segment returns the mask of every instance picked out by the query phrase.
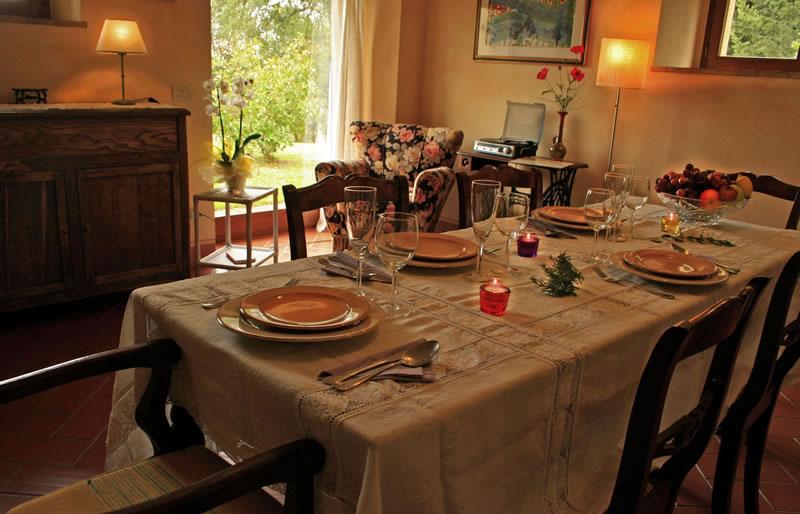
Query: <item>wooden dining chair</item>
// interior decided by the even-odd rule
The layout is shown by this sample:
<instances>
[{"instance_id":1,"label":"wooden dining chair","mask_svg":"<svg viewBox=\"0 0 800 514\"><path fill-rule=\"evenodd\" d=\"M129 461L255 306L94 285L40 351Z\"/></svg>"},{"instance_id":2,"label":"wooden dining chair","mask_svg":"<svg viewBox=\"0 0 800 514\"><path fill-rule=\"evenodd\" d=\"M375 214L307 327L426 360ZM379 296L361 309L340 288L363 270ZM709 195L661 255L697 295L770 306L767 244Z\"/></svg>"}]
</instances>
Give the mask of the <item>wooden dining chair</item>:
<instances>
[{"instance_id":1,"label":"wooden dining chair","mask_svg":"<svg viewBox=\"0 0 800 514\"><path fill-rule=\"evenodd\" d=\"M409 203L408 190L408 180L403 176L397 176L392 180L386 180L375 177L353 174L343 178L337 175L330 175L309 186L297 188L293 185L282 185L286 210L291 259L294 260L307 257L307 252L303 212L326 208L326 216L344 217L343 212L336 211L335 204L344 202L344 187L349 186L371 186L377 189L378 212L383 212L391 201L396 212L408 212ZM342 220L334 220L338 225L343 225Z\"/></svg>"},{"instance_id":2,"label":"wooden dining chair","mask_svg":"<svg viewBox=\"0 0 800 514\"><path fill-rule=\"evenodd\" d=\"M11 510L14 514L115 512L121 514L162 512L177 513L204 512L213 508L216 513L247 513L258 512L313 513L313 475L321 469L325 459L325 451L313 440L297 440L259 454L231 467L212 451L182 439L166 419L165 409L172 367L181 358L181 350L172 340L162 339L126 348L108 351L77 359L0 382L0 405L79 379L130 368L147 368L151 370L149 381L135 411L136 424L149 436L155 455L147 460L113 470L34 499ZM287 482L287 498L284 506L260 488L279 482ZM178 409L184 416L188 416L183 409Z\"/></svg>"},{"instance_id":3,"label":"wooden dining chair","mask_svg":"<svg viewBox=\"0 0 800 514\"><path fill-rule=\"evenodd\" d=\"M792 208L785 228L790 229L797 230L800 219L800 186L795 186L782 181L771 175L756 175L750 172L742 172L738 174L747 176L753 182L753 191L793 202Z\"/></svg>"},{"instance_id":4,"label":"wooden dining chair","mask_svg":"<svg viewBox=\"0 0 800 514\"><path fill-rule=\"evenodd\" d=\"M472 224L469 215L471 208L471 185L474 180L494 180L499 182L505 187L510 187L513 192L519 192L518 188L530 189L530 193L524 193L529 196L531 210L541 206L542 200L542 178L541 171L535 168L529 171L516 168L504 164L497 167L490 165L486 165L476 172L472 174L462 171L456 174L459 198L459 228L466 228Z\"/></svg>"},{"instance_id":5,"label":"wooden dining chair","mask_svg":"<svg viewBox=\"0 0 800 514\"><path fill-rule=\"evenodd\" d=\"M712 498L712 513L730 513L734 481L742 448L746 445L746 455L744 465L744 509L747 514L757 514L759 510L759 491L761 467L770 423L783 381L800 357L800 311L794 320L787 324L791 301L800 277L800 252L796 252L788 261L777 280L770 302L751 374L747 382L726 414L718 430L721 441L714 478Z\"/></svg>"},{"instance_id":6,"label":"wooden dining chair","mask_svg":"<svg viewBox=\"0 0 800 514\"><path fill-rule=\"evenodd\" d=\"M729 384L744 329L756 300L768 280L764 278L755 278L736 296L722 300L695 317L669 328L661 337L650 355L639 384L630 416L620 465L615 486L607 512L615 514L651 514L672 512L681 484L688 473L700 458L713 435ZM675 367L680 361L710 348L714 349L712 361L697 405L669 427L659 432L666 396ZM670 456L657 470L653 468L654 458Z\"/></svg>"}]
</instances>

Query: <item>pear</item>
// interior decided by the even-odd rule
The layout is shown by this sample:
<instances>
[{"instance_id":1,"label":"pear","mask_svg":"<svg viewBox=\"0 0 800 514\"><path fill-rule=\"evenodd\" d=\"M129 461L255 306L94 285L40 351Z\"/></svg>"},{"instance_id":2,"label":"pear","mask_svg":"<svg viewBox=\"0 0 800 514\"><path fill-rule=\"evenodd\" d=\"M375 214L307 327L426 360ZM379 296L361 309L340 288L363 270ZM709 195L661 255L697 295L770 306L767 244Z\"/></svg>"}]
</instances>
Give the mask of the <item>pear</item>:
<instances>
[{"instance_id":1,"label":"pear","mask_svg":"<svg viewBox=\"0 0 800 514\"><path fill-rule=\"evenodd\" d=\"M739 175L735 182L735 184L739 186L743 190L744 198L750 198L753 191L753 185L751 180L747 176L743 175Z\"/></svg>"},{"instance_id":2,"label":"pear","mask_svg":"<svg viewBox=\"0 0 800 514\"><path fill-rule=\"evenodd\" d=\"M730 190L731 189L735 190L737 194L736 198L731 201L739 201L745 198L745 193L743 188L739 185L735 183L730 186Z\"/></svg>"}]
</instances>

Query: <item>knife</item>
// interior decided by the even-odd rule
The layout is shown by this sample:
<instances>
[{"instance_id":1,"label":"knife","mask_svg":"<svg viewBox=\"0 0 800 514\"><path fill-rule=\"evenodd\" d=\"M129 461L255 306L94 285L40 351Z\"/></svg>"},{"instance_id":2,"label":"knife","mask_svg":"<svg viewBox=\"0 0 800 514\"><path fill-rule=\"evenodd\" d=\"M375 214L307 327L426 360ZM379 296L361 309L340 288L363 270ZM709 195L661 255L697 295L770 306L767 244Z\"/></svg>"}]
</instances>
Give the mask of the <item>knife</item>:
<instances>
[{"instance_id":1,"label":"knife","mask_svg":"<svg viewBox=\"0 0 800 514\"><path fill-rule=\"evenodd\" d=\"M375 272L374 276L370 277L370 280L387 283L391 283L391 277L384 272L365 263L363 263L363 272ZM346 267L356 272L357 270L357 263L354 267L353 263L352 263L334 254L326 257L331 261Z\"/></svg>"}]
</instances>

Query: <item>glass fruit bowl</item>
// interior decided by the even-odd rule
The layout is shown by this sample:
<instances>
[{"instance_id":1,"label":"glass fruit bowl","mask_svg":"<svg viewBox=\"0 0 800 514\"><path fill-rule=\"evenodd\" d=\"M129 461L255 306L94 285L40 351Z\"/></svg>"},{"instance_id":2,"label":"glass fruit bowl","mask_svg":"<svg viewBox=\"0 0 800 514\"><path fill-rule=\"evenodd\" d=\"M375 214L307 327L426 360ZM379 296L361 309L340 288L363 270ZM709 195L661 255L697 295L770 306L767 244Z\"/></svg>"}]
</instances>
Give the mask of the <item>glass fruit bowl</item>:
<instances>
[{"instance_id":1,"label":"glass fruit bowl","mask_svg":"<svg viewBox=\"0 0 800 514\"><path fill-rule=\"evenodd\" d=\"M673 211L677 212L682 222L690 223L701 226L707 226L717 224L721 219L741 210L746 204L748 200L745 198L731 202L716 201L712 201L682 197L661 192L656 193L660 201Z\"/></svg>"}]
</instances>

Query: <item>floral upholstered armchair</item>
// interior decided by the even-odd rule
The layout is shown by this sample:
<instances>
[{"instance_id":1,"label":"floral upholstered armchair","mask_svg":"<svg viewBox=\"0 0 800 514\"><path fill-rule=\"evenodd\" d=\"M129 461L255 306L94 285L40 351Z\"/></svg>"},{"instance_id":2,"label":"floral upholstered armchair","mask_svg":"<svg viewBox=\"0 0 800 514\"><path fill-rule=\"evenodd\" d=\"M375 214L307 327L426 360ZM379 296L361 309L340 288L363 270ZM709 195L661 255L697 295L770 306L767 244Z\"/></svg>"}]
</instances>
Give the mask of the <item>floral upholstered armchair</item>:
<instances>
[{"instance_id":1,"label":"floral upholstered armchair","mask_svg":"<svg viewBox=\"0 0 800 514\"><path fill-rule=\"evenodd\" d=\"M355 173L390 179L399 174L405 175L410 185L410 211L416 214L420 230L430 232L434 230L448 195L455 182L455 175L451 168L463 140L463 131L454 129L428 127L416 125L355 121L350 124L350 134L358 160L320 162L315 168L316 180L332 174L344 176ZM334 250L341 250L349 247L341 207L331 206L324 209L329 229L332 233Z\"/></svg>"}]
</instances>

